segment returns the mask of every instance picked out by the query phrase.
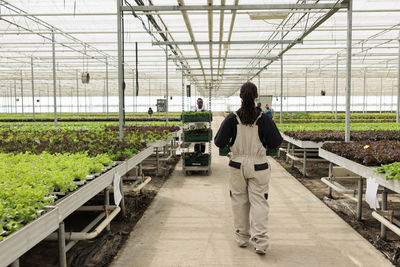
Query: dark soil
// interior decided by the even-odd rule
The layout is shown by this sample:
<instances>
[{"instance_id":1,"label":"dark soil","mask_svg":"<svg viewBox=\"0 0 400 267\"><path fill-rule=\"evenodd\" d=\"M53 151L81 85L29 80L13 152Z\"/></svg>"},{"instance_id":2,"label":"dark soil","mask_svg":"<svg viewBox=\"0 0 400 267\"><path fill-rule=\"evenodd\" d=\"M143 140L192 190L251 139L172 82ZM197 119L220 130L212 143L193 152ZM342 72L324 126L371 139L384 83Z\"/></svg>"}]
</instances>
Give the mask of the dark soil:
<instances>
[{"instance_id":1,"label":"dark soil","mask_svg":"<svg viewBox=\"0 0 400 267\"><path fill-rule=\"evenodd\" d=\"M356 214L356 202L349 199L340 194L333 191L332 198L328 198L328 188L319 178L328 176L328 163L309 163L307 174L308 175L305 179L299 169L302 169L302 163L296 163L294 168L290 167L290 163L285 162L285 157L275 158L284 168L310 191L330 208L382 253L396 266L400 266L400 238L388 229L386 241L380 238L380 234L381 224L371 215L372 211L369 207L367 203L363 202L363 216L362 221L357 221ZM400 199L398 196L389 194L388 201L388 210L400 210ZM342 184L349 188L357 189L357 181L351 181Z\"/></svg>"},{"instance_id":2,"label":"dark soil","mask_svg":"<svg viewBox=\"0 0 400 267\"><path fill-rule=\"evenodd\" d=\"M129 186L124 185L125 193L126 217L122 217L121 212L111 223L111 231L107 232L105 229L96 239L85 241L79 241L67 254L67 260L68 266L75 267L103 267L108 266L126 241L130 233L142 216L147 208L149 206L168 177L163 177L151 176L153 180L139 193L129 192ZM20 260L20 267L48 267L59 266L58 251L58 241L42 241L23 256ZM65 220L66 232L73 231L80 231L97 216L100 212L75 212ZM104 205L104 195L101 193L87 203L85 205ZM110 192L110 198L112 204L113 202L113 194ZM172 164L172 169L177 162L177 158Z\"/></svg>"}]
</instances>

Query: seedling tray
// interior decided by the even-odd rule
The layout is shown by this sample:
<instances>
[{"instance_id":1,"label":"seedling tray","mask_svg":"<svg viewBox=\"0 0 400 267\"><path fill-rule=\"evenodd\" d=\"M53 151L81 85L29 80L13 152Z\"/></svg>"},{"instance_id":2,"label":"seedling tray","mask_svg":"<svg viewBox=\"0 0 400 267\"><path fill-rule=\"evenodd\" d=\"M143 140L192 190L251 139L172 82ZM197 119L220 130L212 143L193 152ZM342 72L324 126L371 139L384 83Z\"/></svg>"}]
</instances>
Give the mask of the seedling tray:
<instances>
[{"instance_id":1,"label":"seedling tray","mask_svg":"<svg viewBox=\"0 0 400 267\"><path fill-rule=\"evenodd\" d=\"M213 118L212 115L207 113L203 114L200 112L196 113L198 114L183 115L183 117L181 114L181 119L184 123L191 122L211 122Z\"/></svg>"},{"instance_id":2,"label":"seedling tray","mask_svg":"<svg viewBox=\"0 0 400 267\"><path fill-rule=\"evenodd\" d=\"M184 165L187 166L209 166L210 164L210 155L208 154L200 154L190 153L186 153L184 157Z\"/></svg>"},{"instance_id":3,"label":"seedling tray","mask_svg":"<svg viewBox=\"0 0 400 267\"><path fill-rule=\"evenodd\" d=\"M213 134L211 129L207 130L209 131L205 131L202 133L197 133L199 132L193 133L192 133L189 131L184 132L184 142L208 142L212 140L212 136Z\"/></svg>"}]
</instances>

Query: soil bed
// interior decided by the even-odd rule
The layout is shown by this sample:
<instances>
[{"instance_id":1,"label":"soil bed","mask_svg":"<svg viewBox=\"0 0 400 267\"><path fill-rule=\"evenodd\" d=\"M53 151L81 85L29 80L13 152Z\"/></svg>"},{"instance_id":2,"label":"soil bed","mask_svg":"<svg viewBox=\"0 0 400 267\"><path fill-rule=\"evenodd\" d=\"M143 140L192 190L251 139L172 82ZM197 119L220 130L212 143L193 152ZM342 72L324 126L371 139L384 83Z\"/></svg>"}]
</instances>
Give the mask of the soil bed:
<instances>
[{"instance_id":1,"label":"soil bed","mask_svg":"<svg viewBox=\"0 0 400 267\"><path fill-rule=\"evenodd\" d=\"M302 169L302 163L295 163L295 167L291 168L289 163L285 162L284 154L281 158L275 158L286 170L300 182L311 192L322 201L368 241L376 248L380 251L396 266L400 266L400 241L399 237L389 230L387 230L387 241L380 239L380 223L371 215L372 211L369 207L367 203L363 202L363 217L361 222L357 221L356 217L357 203L334 191L332 194L333 198L328 198L328 188L319 178L328 176L328 163L309 163L308 170L308 177L304 178L302 174L298 169ZM388 210L400 210L400 199L398 195L390 194L388 196ZM357 182L353 181L353 182L342 183L347 187L353 189L357 189Z\"/></svg>"}]
</instances>

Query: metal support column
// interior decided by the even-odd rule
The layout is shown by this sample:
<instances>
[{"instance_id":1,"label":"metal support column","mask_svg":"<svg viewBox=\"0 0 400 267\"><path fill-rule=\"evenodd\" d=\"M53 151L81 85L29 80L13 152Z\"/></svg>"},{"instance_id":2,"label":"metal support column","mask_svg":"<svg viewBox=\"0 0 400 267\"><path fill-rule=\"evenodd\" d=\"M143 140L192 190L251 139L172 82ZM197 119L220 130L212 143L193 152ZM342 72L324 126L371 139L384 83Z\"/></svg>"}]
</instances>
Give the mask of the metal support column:
<instances>
[{"instance_id":1,"label":"metal support column","mask_svg":"<svg viewBox=\"0 0 400 267\"><path fill-rule=\"evenodd\" d=\"M398 82L397 87L398 85L397 100L396 119L396 122L399 123L400 121L400 88L400 32L399 35L399 44L398 61Z\"/></svg>"},{"instance_id":2,"label":"metal support column","mask_svg":"<svg viewBox=\"0 0 400 267\"><path fill-rule=\"evenodd\" d=\"M280 103L280 123L283 123L283 53L281 56L281 77L280 75L281 81L281 86ZM283 39L284 34L283 32L283 28L282 26L281 38ZM281 44L281 48L283 51L283 44Z\"/></svg>"},{"instance_id":3,"label":"metal support column","mask_svg":"<svg viewBox=\"0 0 400 267\"><path fill-rule=\"evenodd\" d=\"M261 95L261 88L260 77L260 73L258 76L258 94ZM260 63L259 61L258 67L260 70Z\"/></svg>"},{"instance_id":4,"label":"metal support column","mask_svg":"<svg viewBox=\"0 0 400 267\"><path fill-rule=\"evenodd\" d=\"M79 74L77 69L76 72L76 82L77 98L77 113L79 113Z\"/></svg>"},{"instance_id":5,"label":"metal support column","mask_svg":"<svg viewBox=\"0 0 400 267\"><path fill-rule=\"evenodd\" d=\"M34 86L34 76L33 61L33 57L31 57L31 75L32 91L32 104L33 118L35 121L35 101L34 97L35 99Z\"/></svg>"},{"instance_id":6,"label":"metal support column","mask_svg":"<svg viewBox=\"0 0 400 267\"><path fill-rule=\"evenodd\" d=\"M388 192L386 188L383 188L382 197L382 204L381 209L382 211L386 211L387 209L387 202ZM383 223L382 225L381 223L381 229L380 238L384 240L386 240L386 228Z\"/></svg>"},{"instance_id":7,"label":"metal support column","mask_svg":"<svg viewBox=\"0 0 400 267\"><path fill-rule=\"evenodd\" d=\"M166 51L165 49L166 57L166 124L168 127L169 113L169 99L168 82L168 47L166 44Z\"/></svg>"},{"instance_id":8,"label":"metal support column","mask_svg":"<svg viewBox=\"0 0 400 267\"><path fill-rule=\"evenodd\" d=\"M380 109L380 115L382 112L382 104L383 88L383 80L381 76L380 81L380 90L381 88L380 92L381 90L380 95L380 107L379 111Z\"/></svg>"},{"instance_id":9,"label":"metal support column","mask_svg":"<svg viewBox=\"0 0 400 267\"><path fill-rule=\"evenodd\" d=\"M132 75L133 73L132 80L132 86L133 92L132 96L133 98L132 97L133 102L132 107L132 111L133 113L137 112L137 101L135 85L135 72L132 68Z\"/></svg>"},{"instance_id":10,"label":"metal support column","mask_svg":"<svg viewBox=\"0 0 400 267\"><path fill-rule=\"evenodd\" d=\"M21 90L21 96L22 112L22 117L24 117L24 101L23 88L23 84L22 69L20 72Z\"/></svg>"},{"instance_id":11,"label":"metal support column","mask_svg":"<svg viewBox=\"0 0 400 267\"><path fill-rule=\"evenodd\" d=\"M57 125L57 96L56 89L57 91L56 74L56 67L55 42L55 38L54 29L52 32L52 52L53 78L53 87L54 105L54 123L56 127Z\"/></svg>"},{"instance_id":12,"label":"metal support column","mask_svg":"<svg viewBox=\"0 0 400 267\"><path fill-rule=\"evenodd\" d=\"M304 109L306 114L307 110L307 99L308 79L307 75L308 75L307 71L308 71L306 67L305 72L305 100Z\"/></svg>"},{"instance_id":13,"label":"metal support column","mask_svg":"<svg viewBox=\"0 0 400 267\"><path fill-rule=\"evenodd\" d=\"M10 113L13 113L13 102L16 102L14 101L13 100L12 85L12 83L10 83L9 91L10 101Z\"/></svg>"},{"instance_id":14,"label":"metal support column","mask_svg":"<svg viewBox=\"0 0 400 267\"><path fill-rule=\"evenodd\" d=\"M60 116L61 118L62 108L62 97L61 99L62 95L61 82L61 80L58 80L59 92L59 110Z\"/></svg>"},{"instance_id":15,"label":"metal support column","mask_svg":"<svg viewBox=\"0 0 400 267\"><path fill-rule=\"evenodd\" d=\"M360 221L361 221L362 217L362 211L363 193L363 177L360 177L358 181L358 185L357 206L357 220Z\"/></svg>"},{"instance_id":16,"label":"metal support column","mask_svg":"<svg viewBox=\"0 0 400 267\"><path fill-rule=\"evenodd\" d=\"M363 82L363 115L365 115L366 109L366 70L367 72L366 68L364 71Z\"/></svg>"},{"instance_id":17,"label":"metal support column","mask_svg":"<svg viewBox=\"0 0 400 267\"><path fill-rule=\"evenodd\" d=\"M135 49L136 67L135 71L136 73L135 77L136 75L135 81L136 79L136 92L133 94L136 96L135 105L136 103L135 112L139 112L137 110L137 106L139 91L139 82L138 63L138 44L139 43L135 42Z\"/></svg>"},{"instance_id":18,"label":"metal support column","mask_svg":"<svg viewBox=\"0 0 400 267\"><path fill-rule=\"evenodd\" d=\"M117 0L117 24L118 46L118 81L119 103L119 136L120 140L122 140L124 135L124 117L123 119L124 113L124 109L123 102L124 104L123 93L123 84L124 80L123 73L123 69L122 56L123 58L122 47L123 43L122 42L122 19L121 12L122 0Z\"/></svg>"},{"instance_id":19,"label":"metal support column","mask_svg":"<svg viewBox=\"0 0 400 267\"><path fill-rule=\"evenodd\" d=\"M106 107L107 119L109 119L109 76L108 63L108 59L106 56Z\"/></svg>"},{"instance_id":20,"label":"metal support column","mask_svg":"<svg viewBox=\"0 0 400 267\"><path fill-rule=\"evenodd\" d=\"M289 112L289 79L290 78L286 77L286 112Z\"/></svg>"},{"instance_id":21,"label":"metal support column","mask_svg":"<svg viewBox=\"0 0 400 267\"><path fill-rule=\"evenodd\" d=\"M337 53L336 58L336 69L335 86L335 120L337 120L338 103L338 90L339 74L339 56Z\"/></svg>"},{"instance_id":22,"label":"metal support column","mask_svg":"<svg viewBox=\"0 0 400 267\"><path fill-rule=\"evenodd\" d=\"M62 267L67 267L66 253L65 238L65 227L64 222L62 222L59 224L58 235L59 255L59 266Z\"/></svg>"},{"instance_id":23,"label":"metal support column","mask_svg":"<svg viewBox=\"0 0 400 267\"><path fill-rule=\"evenodd\" d=\"M17 88L16 84L16 80L14 80L14 95L15 109L15 114L17 114L17 91L16 86Z\"/></svg>"},{"instance_id":24,"label":"metal support column","mask_svg":"<svg viewBox=\"0 0 400 267\"><path fill-rule=\"evenodd\" d=\"M350 118L351 96L351 74L352 46L352 12L353 0L348 0L347 21L347 44L346 67L346 107L345 130L345 140L346 142L350 141L350 122L351 118Z\"/></svg>"}]
</instances>

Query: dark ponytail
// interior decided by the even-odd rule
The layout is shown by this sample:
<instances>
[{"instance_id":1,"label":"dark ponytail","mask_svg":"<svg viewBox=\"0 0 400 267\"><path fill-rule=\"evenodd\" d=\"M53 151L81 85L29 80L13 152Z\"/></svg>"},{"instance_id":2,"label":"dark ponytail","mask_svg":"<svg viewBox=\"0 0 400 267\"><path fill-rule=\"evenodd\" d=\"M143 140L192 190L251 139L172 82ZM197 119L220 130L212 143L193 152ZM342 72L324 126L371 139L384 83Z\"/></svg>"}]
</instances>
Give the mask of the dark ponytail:
<instances>
[{"instance_id":1,"label":"dark ponytail","mask_svg":"<svg viewBox=\"0 0 400 267\"><path fill-rule=\"evenodd\" d=\"M257 88L254 84L250 82L247 82L241 86L240 95L242 102L240 113L240 118L243 124L248 125L250 125L254 123L257 117L257 113L255 103L255 99L258 97Z\"/></svg>"}]
</instances>

